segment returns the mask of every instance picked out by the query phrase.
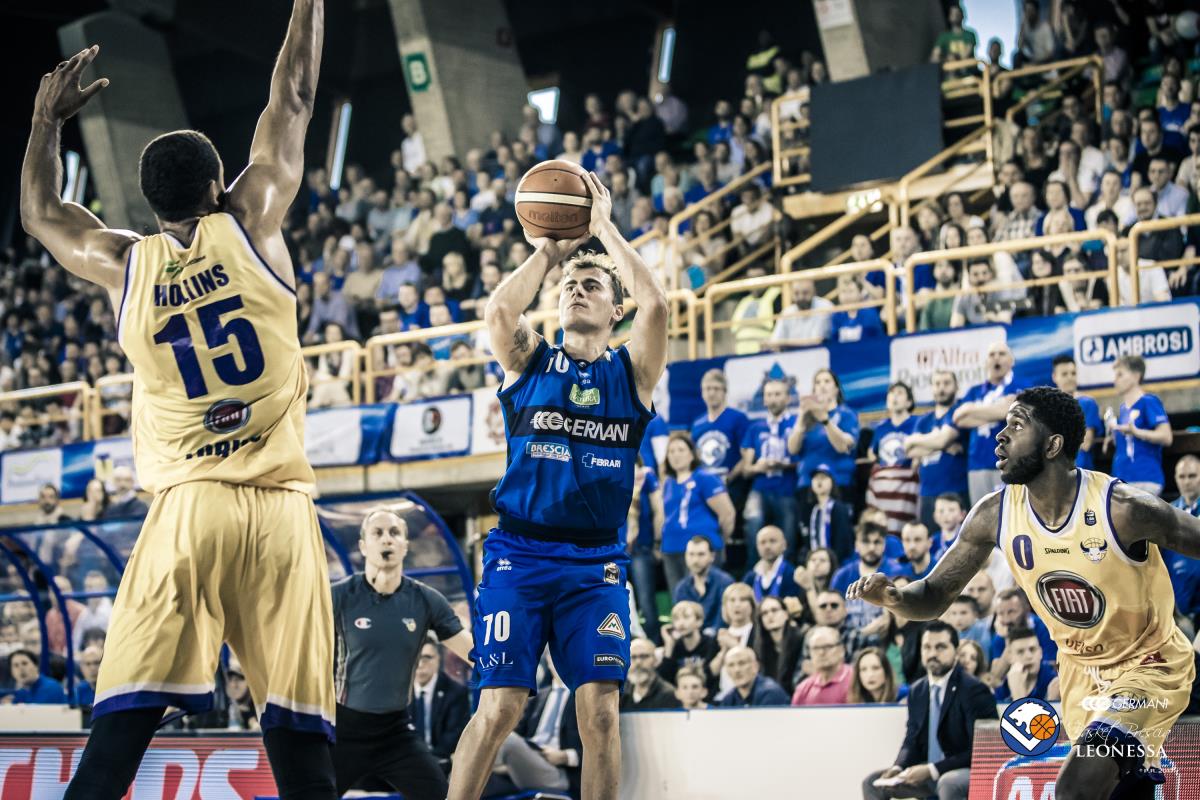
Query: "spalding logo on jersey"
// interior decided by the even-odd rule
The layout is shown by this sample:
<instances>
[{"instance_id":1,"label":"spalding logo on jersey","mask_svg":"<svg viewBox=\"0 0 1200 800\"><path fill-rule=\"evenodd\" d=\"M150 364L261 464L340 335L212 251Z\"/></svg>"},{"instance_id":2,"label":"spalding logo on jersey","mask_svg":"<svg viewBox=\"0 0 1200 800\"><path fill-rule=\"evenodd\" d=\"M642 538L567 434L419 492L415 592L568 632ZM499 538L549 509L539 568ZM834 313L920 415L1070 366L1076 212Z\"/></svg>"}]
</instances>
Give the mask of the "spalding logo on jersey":
<instances>
[{"instance_id":1,"label":"spalding logo on jersey","mask_svg":"<svg viewBox=\"0 0 1200 800\"><path fill-rule=\"evenodd\" d=\"M1104 614L1106 601L1101 591L1085 579L1073 573L1065 571L1054 571L1044 575L1038 580L1037 589L1038 597L1054 618L1066 625L1077 628L1089 628L1097 624Z\"/></svg>"}]
</instances>

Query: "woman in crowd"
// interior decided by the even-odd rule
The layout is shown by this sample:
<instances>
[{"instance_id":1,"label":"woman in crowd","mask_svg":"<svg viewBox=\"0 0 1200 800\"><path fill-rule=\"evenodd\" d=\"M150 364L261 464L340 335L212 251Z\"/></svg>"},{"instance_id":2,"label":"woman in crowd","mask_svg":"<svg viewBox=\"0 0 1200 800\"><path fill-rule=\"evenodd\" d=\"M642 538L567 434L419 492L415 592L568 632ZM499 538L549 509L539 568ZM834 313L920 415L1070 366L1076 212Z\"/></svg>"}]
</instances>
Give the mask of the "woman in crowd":
<instances>
[{"instance_id":1,"label":"woman in crowd","mask_svg":"<svg viewBox=\"0 0 1200 800\"><path fill-rule=\"evenodd\" d=\"M968 674L982 681L989 675L989 663L987 655L979 643L969 639L963 639L958 646L958 662Z\"/></svg>"},{"instance_id":2,"label":"woman in crowd","mask_svg":"<svg viewBox=\"0 0 1200 800\"><path fill-rule=\"evenodd\" d=\"M1107 280L1102 276L1096 275L1080 278L1079 275L1091 271L1079 255L1072 255L1065 259L1063 266L1063 278L1058 285L1064 311L1074 312L1092 310L1108 306L1109 298Z\"/></svg>"},{"instance_id":3,"label":"woman in crowd","mask_svg":"<svg viewBox=\"0 0 1200 800\"><path fill-rule=\"evenodd\" d=\"M856 342L867 338L880 337L884 335L883 323L880 317L880 309L876 307L864 307L837 311L830 317L830 340L834 342ZM842 306L850 306L870 299L864 291L858 275L845 274L838 277L838 303Z\"/></svg>"},{"instance_id":4,"label":"woman in crowd","mask_svg":"<svg viewBox=\"0 0 1200 800\"><path fill-rule=\"evenodd\" d=\"M774 679L790 694L795 690L795 675L803 650L804 636L808 626L797 624L791 617L783 601L779 597L767 596L759 604L754 635L754 648L760 664L760 673Z\"/></svg>"},{"instance_id":5,"label":"woman in crowd","mask_svg":"<svg viewBox=\"0 0 1200 800\"><path fill-rule=\"evenodd\" d=\"M939 249L952 249L966 246L966 233L963 227L954 222L950 222L943 225L940 231Z\"/></svg>"},{"instance_id":6,"label":"woman in crowd","mask_svg":"<svg viewBox=\"0 0 1200 800\"><path fill-rule=\"evenodd\" d=\"M1018 310L1017 316L1029 316L1046 317L1061 313L1065 307L1058 283L1047 283L1029 287L1027 292L1028 306ZM1056 259L1047 250L1035 250L1031 256L1030 274L1032 279L1043 279L1061 275Z\"/></svg>"},{"instance_id":7,"label":"woman in crowd","mask_svg":"<svg viewBox=\"0 0 1200 800\"><path fill-rule=\"evenodd\" d=\"M755 626L757 611L753 591L749 585L740 582L732 584L726 588L722 596L721 616L724 626L719 629L716 638L721 651L710 663L711 670L720 674L718 697L733 688L733 683L724 667L724 657L731 648L739 645L754 648L757 644Z\"/></svg>"},{"instance_id":8,"label":"woman in crowd","mask_svg":"<svg viewBox=\"0 0 1200 800\"><path fill-rule=\"evenodd\" d=\"M936 250L940 237L940 229L942 225L942 215L941 208L936 199L932 199L927 203L918 207L915 217L916 224L914 228L918 238L920 251Z\"/></svg>"},{"instance_id":9,"label":"woman in crowd","mask_svg":"<svg viewBox=\"0 0 1200 800\"><path fill-rule=\"evenodd\" d=\"M828 368L817 370L813 377L812 394L802 397L800 403L800 418L789 437L788 444L790 454L801 456L798 474L799 489L809 488L813 471L823 464L829 466L836 485L846 490L853 485L855 461L854 455L859 433L859 422L857 413L847 405L837 376Z\"/></svg>"},{"instance_id":10,"label":"woman in crowd","mask_svg":"<svg viewBox=\"0 0 1200 800\"><path fill-rule=\"evenodd\" d=\"M694 268L700 271L692 279L691 283L694 288L708 281L720 271L724 265L724 257L729 240L720 233L712 233L715 220L712 213L706 210L698 213L694 220L694 225L684 232L683 262L690 274ZM697 278L703 279L697 284Z\"/></svg>"},{"instance_id":11,"label":"woman in crowd","mask_svg":"<svg viewBox=\"0 0 1200 800\"><path fill-rule=\"evenodd\" d=\"M688 541L694 536L705 536L712 544L717 554L717 564L723 563L725 540L733 531L736 513L720 477L699 470L700 458L689 434L682 431L670 433L667 448L663 494L664 518L661 549L667 585L673 587L688 574L684 557Z\"/></svg>"},{"instance_id":12,"label":"woman in crowd","mask_svg":"<svg viewBox=\"0 0 1200 800\"><path fill-rule=\"evenodd\" d=\"M882 650L878 647L870 646L860 650L854 655L852 667L853 672L848 694L848 702L852 704L871 704L896 703L899 693L892 667Z\"/></svg>"},{"instance_id":13,"label":"woman in crowd","mask_svg":"<svg viewBox=\"0 0 1200 800\"><path fill-rule=\"evenodd\" d=\"M93 478L86 484L83 504L80 509L80 520L85 521L93 521L102 518L109 505L109 496L103 481L99 478Z\"/></svg>"},{"instance_id":14,"label":"woman in crowd","mask_svg":"<svg viewBox=\"0 0 1200 800\"><path fill-rule=\"evenodd\" d=\"M983 219L967 211L965 198L960 192L952 192L945 196L945 208L948 219L943 226L943 237L945 233L945 228L950 225L956 225L964 231L969 228L976 225L983 225Z\"/></svg>"}]
</instances>

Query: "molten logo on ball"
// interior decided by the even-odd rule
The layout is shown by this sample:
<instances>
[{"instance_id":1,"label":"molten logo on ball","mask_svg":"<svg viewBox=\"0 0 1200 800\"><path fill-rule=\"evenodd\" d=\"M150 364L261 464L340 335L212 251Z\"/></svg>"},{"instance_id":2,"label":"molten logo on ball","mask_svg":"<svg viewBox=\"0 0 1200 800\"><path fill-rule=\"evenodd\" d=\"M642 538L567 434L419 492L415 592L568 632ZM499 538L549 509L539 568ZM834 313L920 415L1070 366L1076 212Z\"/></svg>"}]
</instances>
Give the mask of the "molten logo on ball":
<instances>
[{"instance_id":1,"label":"molten logo on ball","mask_svg":"<svg viewBox=\"0 0 1200 800\"><path fill-rule=\"evenodd\" d=\"M1035 698L1023 698L1012 703L1006 708L1001 718L1001 730L1002 738L1011 750L1019 755L1030 756L1040 755L1054 746L1060 725L1059 715L1049 703Z\"/></svg>"}]
</instances>

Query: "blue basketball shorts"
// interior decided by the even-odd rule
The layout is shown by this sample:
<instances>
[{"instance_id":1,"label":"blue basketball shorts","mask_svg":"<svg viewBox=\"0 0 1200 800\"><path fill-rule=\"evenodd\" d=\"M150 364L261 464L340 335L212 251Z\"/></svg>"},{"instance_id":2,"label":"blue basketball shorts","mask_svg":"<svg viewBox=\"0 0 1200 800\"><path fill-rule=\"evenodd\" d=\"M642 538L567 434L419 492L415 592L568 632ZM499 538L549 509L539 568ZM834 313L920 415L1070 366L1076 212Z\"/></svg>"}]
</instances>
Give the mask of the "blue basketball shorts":
<instances>
[{"instance_id":1,"label":"blue basketball shorts","mask_svg":"<svg viewBox=\"0 0 1200 800\"><path fill-rule=\"evenodd\" d=\"M591 547L532 539L493 528L484 545L483 573L473 614L474 658L479 687L524 687L536 692L536 670L547 644L556 670L571 690L588 682L613 681L623 685L629 661L629 598L627 586L628 555L622 545Z\"/></svg>"}]
</instances>

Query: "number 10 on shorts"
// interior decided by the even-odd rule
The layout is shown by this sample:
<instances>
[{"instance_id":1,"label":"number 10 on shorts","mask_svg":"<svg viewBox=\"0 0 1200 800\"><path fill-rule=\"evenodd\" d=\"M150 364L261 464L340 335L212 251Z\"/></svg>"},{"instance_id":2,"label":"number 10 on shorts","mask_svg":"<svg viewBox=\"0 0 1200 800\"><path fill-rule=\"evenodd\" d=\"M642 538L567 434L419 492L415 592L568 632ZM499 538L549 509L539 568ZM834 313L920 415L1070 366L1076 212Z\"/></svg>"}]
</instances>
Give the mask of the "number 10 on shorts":
<instances>
[{"instance_id":1,"label":"number 10 on shorts","mask_svg":"<svg viewBox=\"0 0 1200 800\"><path fill-rule=\"evenodd\" d=\"M493 614L488 614L483 616L483 620L485 624L484 645L489 644L492 640L492 635L494 631L496 642L503 642L508 640L510 632L510 616L508 611L500 611Z\"/></svg>"}]
</instances>

